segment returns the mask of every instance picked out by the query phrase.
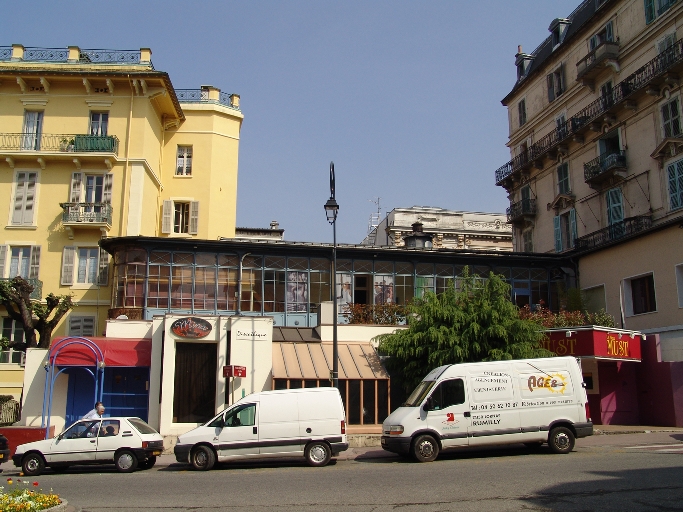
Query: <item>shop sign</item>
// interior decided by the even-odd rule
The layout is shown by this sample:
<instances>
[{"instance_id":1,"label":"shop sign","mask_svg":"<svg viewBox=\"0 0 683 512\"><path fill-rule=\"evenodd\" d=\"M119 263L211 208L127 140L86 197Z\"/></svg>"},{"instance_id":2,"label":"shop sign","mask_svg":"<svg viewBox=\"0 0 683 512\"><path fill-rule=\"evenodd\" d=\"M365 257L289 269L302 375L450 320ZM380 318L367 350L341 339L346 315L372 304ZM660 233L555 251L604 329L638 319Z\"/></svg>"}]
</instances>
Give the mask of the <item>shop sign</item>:
<instances>
[{"instance_id":1,"label":"shop sign","mask_svg":"<svg viewBox=\"0 0 683 512\"><path fill-rule=\"evenodd\" d=\"M590 329L574 330L568 329L548 332L548 338L543 343L543 347L560 356L589 356L607 359L632 360L641 361L641 338L639 334L632 337L630 333L621 333Z\"/></svg>"},{"instance_id":2,"label":"shop sign","mask_svg":"<svg viewBox=\"0 0 683 512\"><path fill-rule=\"evenodd\" d=\"M210 322L204 319L196 317L185 317L187 318L176 319L171 325L170 329L172 333L179 337L183 338L196 339L203 338L210 334L212 330L212 326Z\"/></svg>"},{"instance_id":3,"label":"shop sign","mask_svg":"<svg viewBox=\"0 0 683 512\"><path fill-rule=\"evenodd\" d=\"M232 377L245 378L247 375L246 367L244 366L228 365L230 366L223 366L223 377L225 378Z\"/></svg>"}]
</instances>

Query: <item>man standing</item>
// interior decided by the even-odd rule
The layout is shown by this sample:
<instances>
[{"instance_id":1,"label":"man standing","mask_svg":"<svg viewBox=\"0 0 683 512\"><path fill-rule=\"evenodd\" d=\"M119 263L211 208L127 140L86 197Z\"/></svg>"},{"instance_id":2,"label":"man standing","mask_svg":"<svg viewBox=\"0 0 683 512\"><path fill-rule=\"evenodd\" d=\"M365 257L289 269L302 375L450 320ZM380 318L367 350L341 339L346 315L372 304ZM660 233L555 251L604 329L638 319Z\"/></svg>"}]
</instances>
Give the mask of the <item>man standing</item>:
<instances>
[{"instance_id":1,"label":"man standing","mask_svg":"<svg viewBox=\"0 0 683 512\"><path fill-rule=\"evenodd\" d=\"M94 408L85 415L84 415L82 419L102 419L105 409L102 402L97 401Z\"/></svg>"}]
</instances>

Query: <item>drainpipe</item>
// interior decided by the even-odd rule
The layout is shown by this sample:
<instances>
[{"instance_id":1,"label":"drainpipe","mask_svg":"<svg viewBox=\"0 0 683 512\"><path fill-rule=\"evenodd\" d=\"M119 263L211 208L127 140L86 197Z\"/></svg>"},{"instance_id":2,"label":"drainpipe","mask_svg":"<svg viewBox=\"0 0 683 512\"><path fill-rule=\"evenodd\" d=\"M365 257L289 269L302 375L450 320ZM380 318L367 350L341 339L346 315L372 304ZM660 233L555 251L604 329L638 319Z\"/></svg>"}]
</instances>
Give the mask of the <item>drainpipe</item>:
<instances>
[{"instance_id":1,"label":"drainpipe","mask_svg":"<svg viewBox=\"0 0 683 512\"><path fill-rule=\"evenodd\" d=\"M127 127L126 142L126 151L123 177L121 219L119 230L119 236L123 236L124 222L127 224L127 220L126 216L128 205L128 194L125 192L129 191L130 184L129 183L129 165L130 143L134 96L134 90L129 76L127 74L131 91L130 107Z\"/></svg>"},{"instance_id":2,"label":"drainpipe","mask_svg":"<svg viewBox=\"0 0 683 512\"><path fill-rule=\"evenodd\" d=\"M245 257L252 253L246 253L241 256L239 261L238 282L237 313L236 311L237 316L241 316L242 312L241 311L241 293L243 265L243 261Z\"/></svg>"}]
</instances>

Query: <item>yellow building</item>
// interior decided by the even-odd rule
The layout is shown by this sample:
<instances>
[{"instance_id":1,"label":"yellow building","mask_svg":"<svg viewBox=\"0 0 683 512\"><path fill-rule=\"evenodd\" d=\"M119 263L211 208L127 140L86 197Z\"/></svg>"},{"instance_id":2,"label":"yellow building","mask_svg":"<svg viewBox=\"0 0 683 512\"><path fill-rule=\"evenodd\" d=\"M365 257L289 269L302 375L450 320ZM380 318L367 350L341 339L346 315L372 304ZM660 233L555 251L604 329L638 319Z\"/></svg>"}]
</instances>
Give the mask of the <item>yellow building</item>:
<instances>
[{"instance_id":1,"label":"yellow building","mask_svg":"<svg viewBox=\"0 0 683 512\"><path fill-rule=\"evenodd\" d=\"M238 96L207 85L195 90L175 90L167 73L153 69L150 48L133 51L31 48L16 45L0 48L0 223L5 225L0 247L0 278L7 279L20 275L36 283L36 294L73 294L77 306L59 325L53 335L101 335L112 295L119 287L138 286L135 276L127 276L112 287L109 256L97 246L100 238L111 236L142 236L211 239L235 236L238 153L242 118ZM7 316L3 320L3 335L11 339L23 333ZM0 363L20 362L21 354L2 353ZM0 384L0 394L16 392L12 386Z\"/></svg>"}]
</instances>

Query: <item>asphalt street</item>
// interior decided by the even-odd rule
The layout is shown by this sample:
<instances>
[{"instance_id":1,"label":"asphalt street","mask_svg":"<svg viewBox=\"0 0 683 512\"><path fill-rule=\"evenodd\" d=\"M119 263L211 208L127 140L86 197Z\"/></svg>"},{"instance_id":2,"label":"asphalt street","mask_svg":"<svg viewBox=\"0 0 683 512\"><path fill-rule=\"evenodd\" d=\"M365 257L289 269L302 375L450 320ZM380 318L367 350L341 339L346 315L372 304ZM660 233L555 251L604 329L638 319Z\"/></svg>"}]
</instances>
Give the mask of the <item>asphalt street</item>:
<instances>
[{"instance_id":1,"label":"asphalt street","mask_svg":"<svg viewBox=\"0 0 683 512\"><path fill-rule=\"evenodd\" d=\"M465 449L443 455L433 463L419 464L390 455L377 448L354 449L326 468L311 468L298 460L259 461L225 464L209 472L193 472L188 466L175 463L172 456L164 456L152 470L123 474L107 467L73 468L63 474L46 473L36 479L42 489L52 489L68 500L73 510L91 512L144 510L157 511L302 511L322 510L383 512L393 510L404 512L536 510L540 511L683 510L683 433L654 433L649 434L604 435L578 440L575 451L567 455L553 455L545 448L531 450L519 445L486 449ZM3 464L3 477L21 478L11 465Z\"/></svg>"}]
</instances>

